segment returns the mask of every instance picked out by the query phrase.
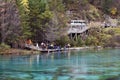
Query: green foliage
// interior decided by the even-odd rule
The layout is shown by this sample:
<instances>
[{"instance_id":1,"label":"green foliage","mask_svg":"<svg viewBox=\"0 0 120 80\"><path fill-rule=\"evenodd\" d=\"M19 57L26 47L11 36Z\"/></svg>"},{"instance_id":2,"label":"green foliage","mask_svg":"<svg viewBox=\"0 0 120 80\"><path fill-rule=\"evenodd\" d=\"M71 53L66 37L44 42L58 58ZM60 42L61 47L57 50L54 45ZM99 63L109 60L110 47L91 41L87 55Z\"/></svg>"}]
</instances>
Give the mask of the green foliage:
<instances>
[{"instance_id":1,"label":"green foliage","mask_svg":"<svg viewBox=\"0 0 120 80\"><path fill-rule=\"evenodd\" d=\"M111 37L111 34L110 36L111 33L109 35L108 31L104 31L104 29L96 28L94 28L89 31L89 36L87 37L85 41L85 45L90 46L103 46L108 42Z\"/></svg>"},{"instance_id":2,"label":"green foliage","mask_svg":"<svg viewBox=\"0 0 120 80\"><path fill-rule=\"evenodd\" d=\"M88 37L87 38L85 41L85 45L89 46L90 44L91 46L91 39L92 38Z\"/></svg>"},{"instance_id":3,"label":"green foliage","mask_svg":"<svg viewBox=\"0 0 120 80\"><path fill-rule=\"evenodd\" d=\"M65 10L65 6L62 1L63 0L51 0L53 1L49 1L49 6L51 11L64 12Z\"/></svg>"},{"instance_id":4,"label":"green foliage","mask_svg":"<svg viewBox=\"0 0 120 80\"><path fill-rule=\"evenodd\" d=\"M104 46L107 47L120 47L120 35L115 35L110 38L109 39L105 44Z\"/></svg>"},{"instance_id":5,"label":"green foliage","mask_svg":"<svg viewBox=\"0 0 120 80\"><path fill-rule=\"evenodd\" d=\"M111 35L103 33L104 34L100 34L99 43L99 45L104 46L107 42L108 44L110 37L111 39Z\"/></svg>"},{"instance_id":6,"label":"green foliage","mask_svg":"<svg viewBox=\"0 0 120 80\"><path fill-rule=\"evenodd\" d=\"M20 28L16 28L19 29L15 31L20 32L19 34L15 34L7 36L6 36L4 41L7 43L8 42L13 42L19 40L17 39L21 39L32 38L35 42L38 41L40 42L46 40L51 41L46 38L48 35L48 38L52 40L53 39L49 38L52 34L52 38L54 37L53 41L54 40L61 36L60 33L61 34L60 30L61 30L67 26L66 24L69 18L70 19L77 18L81 19L85 16L91 20L96 20L103 16L100 16L101 12L103 11L106 14L113 13L111 14L116 14L119 12L117 7L112 5L113 0L105 0L101 1L97 0L16 0L17 7L19 10L19 16L17 17L20 17ZM110 29L106 30L106 29L101 32L101 29L97 28L93 29L91 29L88 34L89 34L86 40L81 40L83 39L79 37L76 41L72 40L69 40L68 36L63 36L57 40L56 39L57 44L59 44L63 46L68 43L69 43L73 46L78 46L91 45L95 46L109 44L110 42L112 40L112 41L116 41L116 35L117 37L120 33L120 29L116 28L117 29ZM66 10L69 10L75 14L72 15L71 13L69 17L67 16L66 18ZM7 27L9 28L13 28L13 25L11 25ZM98 4L96 3L100 3L100 5L95 5L93 4ZM9 21L4 21L7 22L12 22L11 20ZM103 10L102 11L99 10L99 8ZM7 30L9 29L5 28L7 32ZM114 44L117 44L118 46L118 42ZM74 11L78 11L76 12L74 13ZM51 34L50 36L47 34ZM0 35L0 37L2 37L2 35ZM11 9L13 9L12 6ZM0 19L2 19L1 17ZM4 32L3 34L5 34ZM56 38L56 34L57 36ZM92 3L89 3L90 2ZM83 15L84 14L86 15Z\"/></svg>"},{"instance_id":7,"label":"green foliage","mask_svg":"<svg viewBox=\"0 0 120 80\"><path fill-rule=\"evenodd\" d=\"M119 35L120 33L120 28L119 27L117 28L107 28L103 30L104 32L105 33L113 36L114 35Z\"/></svg>"},{"instance_id":8,"label":"green foliage","mask_svg":"<svg viewBox=\"0 0 120 80\"><path fill-rule=\"evenodd\" d=\"M111 13L110 10L112 4L112 0L104 0L103 5L103 10L105 14L110 14Z\"/></svg>"},{"instance_id":9,"label":"green foliage","mask_svg":"<svg viewBox=\"0 0 120 80\"><path fill-rule=\"evenodd\" d=\"M9 47L11 46L6 45L8 44L2 43L0 45L0 50L7 49L11 48Z\"/></svg>"},{"instance_id":10,"label":"green foliage","mask_svg":"<svg viewBox=\"0 0 120 80\"><path fill-rule=\"evenodd\" d=\"M72 4L76 1L78 0L63 0L63 4L64 2L67 6L67 4Z\"/></svg>"},{"instance_id":11,"label":"green foliage","mask_svg":"<svg viewBox=\"0 0 120 80\"><path fill-rule=\"evenodd\" d=\"M20 21L22 29L21 36L23 38L27 38L31 36L32 34L31 30L30 29L29 22L30 24L29 19L29 9L27 1L25 4L23 0L17 0L16 3L18 7L19 11L20 16L19 14L20 18L21 23Z\"/></svg>"},{"instance_id":12,"label":"green foliage","mask_svg":"<svg viewBox=\"0 0 120 80\"><path fill-rule=\"evenodd\" d=\"M63 36L61 37L55 41L56 43L57 44L62 46L62 47L71 42L70 41L70 40L68 36Z\"/></svg>"},{"instance_id":13,"label":"green foliage","mask_svg":"<svg viewBox=\"0 0 120 80\"><path fill-rule=\"evenodd\" d=\"M88 4L88 0L82 0L81 3L83 5L87 5Z\"/></svg>"},{"instance_id":14,"label":"green foliage","mask_svg":"<svg viewBox=\"0 0 120 80\"><path fill-rule=\"evenodd\" d=\"M111 8L110 11L112 15L115 15L117 12L117 8L115 7L113 8Z\"/></svg>"},{"instance_id":15,"label":"green foliage","mask_svg":"<svg viewBox=\"0 0 120 80\"><path fill-rule=\"evenodd\" d=\"M86 39L85 43L86 45L93 46L98 46L99 44L99 42L97 38L92 36L90 36Z\"/></svg>"},{"instance_id":16,"label":"green foliage","mask_svg":"<svg viewBox=\"0 0 120 80\"><path fill-rule=\"evenodd\" d=\"M48 3L43 0L36 0L32 1L34 0L29 0L29 11L30 9L29 15L29 19L30 25L29 25L31 29L32 35L33 33L32 37L35 41L39 41L37 40L42 41L44 40L46 36L45 35L46 30L48 26L47 23L48 25L52 17L53 16L51 11L49 9L49 5L47 4Z\"/></svg>"},{"instance_id":17,"label":"green foliage","mask_svg":"<svg viewBox=\"0 0 120 80\"><path fill-rule=\"evenodd\" d=\"M89 32L89 35L85 41L85 45L89 46L94 45L92 46L97 46L112 47L116 47L120 46L120 41L119 43L120 36L119 38L120 33L120 29L118 28L111 28L101 29L101 30L97 28L93 28L95 29L91 29Z\"/></svg>"},{"instance_id":18,"label":"green foliage","mask_svg":"<svg viewBox=\"0 0 120 80\"><path fill-rule=\"evenodd\" d=\"M51 11L47 10L45 12L40 15L40 17L41 19L46 21L50 20L53 16Z\"/></svg>"},{"instance_id":19,"label":"green foliage","mask_svg":"<svg viewBox=\"0 0 120 80\"><path fill-rule=\"evenodd\" d=\"M84 45L84 41L79 37L78 38L76 41L77 45L76 43L76 46L83 46Z\"/></svg>"},{"instance_id":20,"label":"green foliage","mask_svg":"<svg viewBox=\"0 0 120 80\"><path fill-rule=\"evenodd\" d=\"M92 5L90 5L89 9L90 7L90 9L87 15L87 17L91 19L92 20L98 19L100 16L99 10L94 6Z\"/></svg>"},{"instance_id":21,"label":"green foliage","mask_svg":"<svg viewBox=\"0 0 120 80\"><path fill-rule=\"evenodd\" d=\"M86 37L87 38L83 40L83 38L82 37L78 37L77 40L69 40L68 36L63 36L57 40L56 39L56 43L63 46L68 43L70 43L72 47L73 46L79 46L77 47L81 46L85 46L83 45L90 46L107 46L105 47L109 46L113 47L112 46L114 47L117 46L120 46L120 39L119 41L120 37L119 34L120 36L120 29L118 28L103 29L99 28L93 28L89 30L88 34L90 34Z\"/></svg>"},{"instance_id":22,"label":"green foliage","mask_svg":"<svg viewBox=\"0 0 120 80\"><path fill-rule=\"evenodd\" d=\"M77 42L74 40L70 40L71 47L72 46L77 46Z\"/></svg>"}]
</instances>

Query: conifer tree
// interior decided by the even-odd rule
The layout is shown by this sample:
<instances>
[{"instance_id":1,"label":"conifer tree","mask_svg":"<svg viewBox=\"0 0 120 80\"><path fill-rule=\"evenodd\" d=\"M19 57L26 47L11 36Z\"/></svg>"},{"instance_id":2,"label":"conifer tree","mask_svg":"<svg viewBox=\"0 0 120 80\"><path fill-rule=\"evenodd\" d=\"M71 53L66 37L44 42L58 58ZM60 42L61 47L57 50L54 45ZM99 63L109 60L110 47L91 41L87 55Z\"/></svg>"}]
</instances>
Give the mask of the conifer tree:
<instances>
[{"instance_id":1,"label":"conifer tree","mask_svg":"<svg viewBox=\"0 0 120 80\"><path fill-rule=\"evenodd\" d=\"M19 13L21 25L20 25L22 29L21 36L22 39L30 38L32 34L31 31L29 24L30 23L29 20L29 11L30 13L29 8L29 4L28 0L17 0L17 2L16 2L19 9Z\"/></svg>"},{"instance_id":2,"label":"conifer tree","mask_svg":"<svg viewBox=\"0 0 120 80\"><path fill-rule=\"evenodd\" d=\"M49 9L48 4L47 6L47 1L43 0L36 0L32 1L34 0L29 0L29 7L30 11L29 15L30 19L29 18L31 30L33 33L33 39L38 42L44 41L45 39L45 34L47 26L52 16L52 14L50 10Z\"/></svg>"}]
</instances>

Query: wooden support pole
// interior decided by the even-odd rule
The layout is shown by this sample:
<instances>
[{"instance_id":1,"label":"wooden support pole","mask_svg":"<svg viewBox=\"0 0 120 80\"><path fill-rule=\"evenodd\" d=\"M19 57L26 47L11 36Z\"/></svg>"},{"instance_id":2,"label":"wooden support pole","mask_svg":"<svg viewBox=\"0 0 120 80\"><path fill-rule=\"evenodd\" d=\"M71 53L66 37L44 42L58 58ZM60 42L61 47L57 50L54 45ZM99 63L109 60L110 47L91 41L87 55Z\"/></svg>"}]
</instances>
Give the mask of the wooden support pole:
<instances>
[{"instance_id":1,"label":"wooden support pole","mask_svg":"<svg viewBox=\"0 0 120 80\"><path fill-rule=\"evenodd\" d=\"M77 40L77 33L75 33L75 40Z\"/></svg>"}]
</instances>

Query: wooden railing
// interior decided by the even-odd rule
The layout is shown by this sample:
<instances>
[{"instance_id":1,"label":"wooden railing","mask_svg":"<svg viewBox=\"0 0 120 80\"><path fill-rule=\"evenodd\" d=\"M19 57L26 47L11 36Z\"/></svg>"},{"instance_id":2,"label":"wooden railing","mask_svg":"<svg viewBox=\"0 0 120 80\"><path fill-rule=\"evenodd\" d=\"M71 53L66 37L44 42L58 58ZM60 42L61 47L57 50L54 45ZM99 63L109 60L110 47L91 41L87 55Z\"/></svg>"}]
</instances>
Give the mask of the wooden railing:
<instances>
[{"instance_id":1,"label":"wooden railing","mask_svg":"<svg viewBox=\"0 0 120 80\"><path fill-rule=\"evenodd\" d=\"M89 29L89 27L83 27L82 29L80 28L69 28L68 33L68 34L73 33L82 33Z\"/></svg>"}]
</instances>

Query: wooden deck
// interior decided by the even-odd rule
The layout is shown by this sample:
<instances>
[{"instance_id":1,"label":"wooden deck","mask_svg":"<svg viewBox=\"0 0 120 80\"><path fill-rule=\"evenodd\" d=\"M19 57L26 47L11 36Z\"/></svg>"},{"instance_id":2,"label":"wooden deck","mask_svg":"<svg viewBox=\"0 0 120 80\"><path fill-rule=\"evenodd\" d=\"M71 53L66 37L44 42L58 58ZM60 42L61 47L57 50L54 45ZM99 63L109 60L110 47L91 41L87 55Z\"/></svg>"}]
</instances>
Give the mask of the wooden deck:
<instances>
[{"instance_id":1,"label":"wooden deck","mask_svg":"<svg viewBox=\"0 0 120 80\"><path fill-rule=\"evenodd\" d=\"M40 50L40 52L44 53L48 52L47 53L51 52L55 52L64 51L63 49L44 49Z\"/></svg>"},{"instance_id":2,"label":"wooden deck","mask_svg":"<svg viewBox=\"0 0 120 80\"><path fill-rule=\"evenodd\" d=\"M26 47L31 49L32 50L36 50L41 52L44 53L57 52L64 52L72 50L80 50L89 49L93 49L95 47L86 47L88 46L84 47L76 47L66 48L54 49L47 49L37 48L36 46L30 45L29 46L27 45ZM98 46L99 49L102 48Z\"/></svg>"},{"instance_id":3,"label":"wooden deck","mask_svg":"<svg viewBox=\"0 0 120 80\"><path fill-rule=\"evenodd\" d=\"M25 45L26 48L31 50L35 50L39 51L43 53L55 52L59 51L57 52L62 51L68 51L69 49L70 48L66 48L54 49L44 49L37 47L33 45Z\"/></svg>"},{"instance_id":4,"label":"wooden deck","mask_svg":"<svg viewBox=\"0 0 120 80\"><path fill-rule=\"evenodd\" d=\"M70 28L67 33L69 34L74 33L82 33L88 30L89 28L90 27L86 27L82 29L76 28Z\"/></svg>"}]
</instances>

